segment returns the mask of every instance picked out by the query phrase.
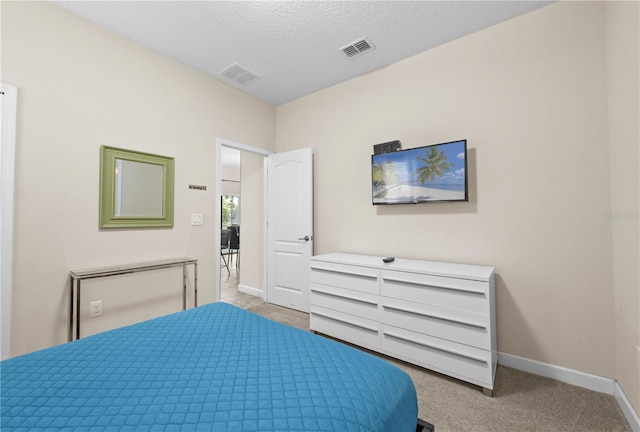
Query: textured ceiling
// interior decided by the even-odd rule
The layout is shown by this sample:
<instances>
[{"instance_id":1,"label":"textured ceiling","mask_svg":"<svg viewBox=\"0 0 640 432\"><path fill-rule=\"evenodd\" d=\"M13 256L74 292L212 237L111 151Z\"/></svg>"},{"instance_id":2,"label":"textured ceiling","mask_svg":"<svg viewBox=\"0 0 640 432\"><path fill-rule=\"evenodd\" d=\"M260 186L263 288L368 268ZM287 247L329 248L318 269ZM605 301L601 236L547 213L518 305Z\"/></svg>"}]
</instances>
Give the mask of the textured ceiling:
<instances>
[{"instance_id":1,"label":"textured ceiling","mask_svg":"<svg viewBox=\"0 0 640 432\"><path fill-rule=\"evenodd\" d=\"M365 74L426 50L546 5L543 1L52 1L60 6L205 73L246 93L276 106L357 76ZM233 63L238 63L261 77L244 87L218 73ZM339 48L366 36L376 48L354 58L348 59Z\"/></svg>"}]
</instances>

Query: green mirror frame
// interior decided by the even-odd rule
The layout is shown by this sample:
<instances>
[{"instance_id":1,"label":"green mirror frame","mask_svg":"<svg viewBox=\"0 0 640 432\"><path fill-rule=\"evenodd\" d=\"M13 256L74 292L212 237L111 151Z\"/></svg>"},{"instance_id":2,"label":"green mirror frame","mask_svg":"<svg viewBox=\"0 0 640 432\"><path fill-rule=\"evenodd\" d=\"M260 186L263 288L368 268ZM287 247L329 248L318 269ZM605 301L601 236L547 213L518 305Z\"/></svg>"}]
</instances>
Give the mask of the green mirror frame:
<instances>
[{"instance_id":1,"label":"green mirror frame","mask_svg":"<svg viewBox=\"0 0 640 432\"><path fill-rule=\"evenodd\" d=\"M118 228L160 228L173 227L174 215L174 158L147 153L105 146L101 146L100 163L100 190L99 213L99 229ZM157 216L136 216L130 215L116 216L116 159L147 164L159 165L163 167L162 214Z\"/></svg>"}]
</instances>

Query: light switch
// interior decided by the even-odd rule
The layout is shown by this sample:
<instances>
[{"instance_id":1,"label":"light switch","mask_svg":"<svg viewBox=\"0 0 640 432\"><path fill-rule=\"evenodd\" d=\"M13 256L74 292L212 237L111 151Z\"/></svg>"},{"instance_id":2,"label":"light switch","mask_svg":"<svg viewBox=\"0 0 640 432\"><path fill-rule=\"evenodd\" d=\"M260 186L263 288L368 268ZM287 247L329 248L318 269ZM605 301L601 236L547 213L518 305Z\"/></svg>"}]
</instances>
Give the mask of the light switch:
<instances>
[{"instance_id":1,"label":"light switch","mask_svg":"<svg viewBox=\"0 0 640 432\"><path fill-rule=\"evenodd\" d=\"M193 213L195 214L191 214L191 225L194 226L199 226L203 225L203 214L199 213Z\"/></svg>"}]
</instances>

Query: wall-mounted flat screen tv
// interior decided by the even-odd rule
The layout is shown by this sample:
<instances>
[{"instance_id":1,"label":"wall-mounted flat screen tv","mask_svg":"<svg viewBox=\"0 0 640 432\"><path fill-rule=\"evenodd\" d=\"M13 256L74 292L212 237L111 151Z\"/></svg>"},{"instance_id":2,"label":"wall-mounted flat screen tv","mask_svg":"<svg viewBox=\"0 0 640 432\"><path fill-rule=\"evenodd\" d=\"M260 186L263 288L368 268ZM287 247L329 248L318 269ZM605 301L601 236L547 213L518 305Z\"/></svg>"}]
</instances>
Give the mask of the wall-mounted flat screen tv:
<instances>
[{"instance_id":1,"label":"wall-mounted flat screen tv","mask_svg":"<svg viewBox=\"0 0 640 432\"><path fill-rule=\"evenodd\" d=\"M382 154L372 155L372 200L374 205L385 204L409 204L439 202L447 202L468 201L467 162L467 143L465 139L451 142L431 145Z\"/></svg>"}]
</instances>

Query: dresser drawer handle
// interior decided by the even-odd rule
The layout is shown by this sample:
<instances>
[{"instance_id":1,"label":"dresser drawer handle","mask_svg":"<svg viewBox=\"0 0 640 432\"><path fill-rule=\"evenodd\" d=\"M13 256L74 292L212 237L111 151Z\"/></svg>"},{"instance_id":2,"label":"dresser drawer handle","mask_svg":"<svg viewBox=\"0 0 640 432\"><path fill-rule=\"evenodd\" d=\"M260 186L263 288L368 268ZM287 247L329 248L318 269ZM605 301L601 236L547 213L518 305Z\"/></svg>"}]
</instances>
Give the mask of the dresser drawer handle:
<instances>
[{"instance_id":1,"label":"dresser drawer handle","mask_svg":"<svg viewBox=\"0 0 640 432\"><path fill-rule=\"evenodd\" d=\"M356 301L361 303L365 303L371 305L377 306L377 301L374 301L362 299L355 297L350 296L343 294L339 294L322 290L317 289L312 287L311 292L313 292L318 293L334 297L342 298L347 300Z\"/></svg>"},{"instance_id":2,"label":"dresser drawer handle","mask_svg":"<svg viewBox=\"0 0 640 432\"><path fill-rule=\"evenodd\" d=\"M444 348L425 343L408 337L398 335L384 331L383 332L384 335L393 338L401 340L418 345L443 352L472 360L481 363L487 363L486 359L478 357L457 351Z\"/></svg>"},{"instance_id":3,"label":"dresser drawer handle","mask_svg":"<svg viewBox=\"0 0 640 432\"><path fill-rule=\"evenodd\" d=\"M356 272L346 270L330 269L314 266L312 264L311 269L314 270L322 271L326 272L343 274L353 276L372 279L377 279L377 275L364 274Z\"/></svg>"},{"instance_id":4,"label":"dresser drawer handle","mask_svg":"<svg viewBox=\"0 0 640 432\"><path fill-rule=\"evenodd\" d=\"M465 325L482 329L486 329L486 325L474 323L462 320L448 317L437 315L424 312L407 309L400 307L387 305L383 305L383 308L390 309L422 316L437 319L451 322Z\"/></svg>"},{"instance_id":5,"label":"dresser drawer handle","mask_svg":"<svg viewBox=\"0 0 640 432\"><path fill-rule=\"evenodd\" d=\"M336 321L349 325L363 329L372 332L378 333L378 329L376 328L356 323L350 320L342 318L338 318L330 315L316 312L311 312L311 315L315 315L319 316Z\"/></svg>"},{"instance_id":6,"label":"dresser drawer handle","mask_svg":"<svg viewBox=\"0 0 640 432\"><path fill-rule=\"evenodd\" d=\"M413 285L425 288L432 288L450 290L455 291L468 292L468 293L484 295L485 293L484 291L471 289L467 288L462 288L443 286L439 286L421 283L419 282L411 281L398 278L386 277L382 277L383 281L396 282L411 285Z\"/></svg>"}]
</instances>

